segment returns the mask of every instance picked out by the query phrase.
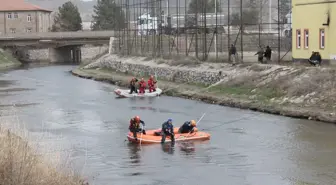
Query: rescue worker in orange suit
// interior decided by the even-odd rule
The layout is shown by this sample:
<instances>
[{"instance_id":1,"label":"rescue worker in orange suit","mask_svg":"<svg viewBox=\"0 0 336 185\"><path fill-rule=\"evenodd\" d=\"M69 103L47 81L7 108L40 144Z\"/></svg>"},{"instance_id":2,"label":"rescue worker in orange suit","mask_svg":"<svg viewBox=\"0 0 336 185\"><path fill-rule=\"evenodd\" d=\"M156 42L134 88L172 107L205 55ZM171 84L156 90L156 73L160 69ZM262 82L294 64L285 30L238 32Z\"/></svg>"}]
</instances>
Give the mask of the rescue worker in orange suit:
<instances>
[{"instance_id":1,"label":"rescue worker in orange suit","mask_svg":"<svg viewBox=\"0 0 336 185\"><path fill-rule=\"evenodd\" d=\"M137 134L138 132L142 132L145 136L146 134L145 129L142 129L140 126L140 122L143 126L144 128L145 124L144 121L141 120L139 116L136 116L130 120L129 130L133 133L133 137L134 137L136 141L137 139Z\"/></svg>"},{"instance_id":2,"label":"rescue worker in orange suit","mask_svg":"<svg viewBox=\"0 0 336 185\"><path fill-rule=\"evenodd\" d=\"M156 82L153 77L154 76L150 76L149 81L148 79L148 84L149 92L155 92L156 91L155 86Z\"/></svg>"},{"instance_id":3,"label":"rescue worker in orange suit","mask_svg":"<svg viewBox=\"0 0 336 185\"><path fill-rule=\"evenodd\" d=\"M144 94L145 93L146 83L143 78L142 78L140 82L139 83L139 93L143 93Z\"/></svg>"},{"instance_id":4,"label":"rescue worker in orange suit","mask_svg":"<svg viewBox=\"0 0 336 185\"><path fill-rule=\"evenodd\" d=\"M192 121L187 121L179 128L178 132L181 133L192 133L194 132L194 128L196 128L196 121L194 120L190 120Z\"/></svg>"},{"instance_id":5,"label":"rescue worker in orange suit","mask_svg":"<svg viewBox=\"0 0 336 185\"><path fill-rule=\"evenodd\" d=\"M134 77L133 77L130 82L130 93L128 94L132 94L133 92L138 93L136 87L136 83L138 80Z\"/></svg>"}]
</instances>

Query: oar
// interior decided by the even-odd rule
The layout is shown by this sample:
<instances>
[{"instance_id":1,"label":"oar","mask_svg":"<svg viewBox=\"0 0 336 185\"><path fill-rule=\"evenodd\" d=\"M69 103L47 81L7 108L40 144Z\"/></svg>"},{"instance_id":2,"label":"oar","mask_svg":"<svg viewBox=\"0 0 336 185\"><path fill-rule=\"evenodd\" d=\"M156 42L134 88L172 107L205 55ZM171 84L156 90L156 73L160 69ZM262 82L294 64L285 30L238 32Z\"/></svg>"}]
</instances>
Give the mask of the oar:
<instances>
[{"instance_id":1,"label":"oar","mask_svg":"<svg viewBox=\"0 0 336 185\"><path fill-rule=\"evenodd\" d=\"M141 146L142 138L144 127L142 124L142 128L140 140L140 148Z\"/></svg>"},{"instance_id":2,"label":"oar","mask_svg":"<svg viewBox=\"0 0 336 185\"><path fill-rule=\"evenodd\" d=\"M197 121L196 125L198 125L198 124L203 118L206 114L206 112L204 112L201 118Z\"/></svg>"}]
</instances>

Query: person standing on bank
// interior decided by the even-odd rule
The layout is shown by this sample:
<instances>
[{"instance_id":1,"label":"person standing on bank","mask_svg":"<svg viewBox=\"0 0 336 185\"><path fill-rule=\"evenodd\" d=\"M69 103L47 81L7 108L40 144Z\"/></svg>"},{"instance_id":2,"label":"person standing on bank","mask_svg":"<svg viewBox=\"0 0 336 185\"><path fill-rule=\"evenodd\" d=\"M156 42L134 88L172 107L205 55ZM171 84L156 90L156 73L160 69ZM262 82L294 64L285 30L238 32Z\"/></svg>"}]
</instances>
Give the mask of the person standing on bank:
<instances>
[{"instance_id":1,"label":"person standing on bank","mask_svg":"<svg viewBox=\"0 0 336 185\"><path fill-rule=\"evenodd\" d=\"M237 54L236 56L237 53L236 48L232 43L231 46L229 50L230 60L232 63L232 65L235 65L236 64Z\"/></svg>"},{"instance_id":2,"label":"person standing on bank","mask_svg":"<svg viewBox=\"0 0 336 185\"><path fill-rule=\"evenodd\" d=\"M259 45L259 51L254 55L258 55L258 62L263 63L264 63L263 60L264 54L264 50L261 45L260 47Z\"/></svg>"},{"instance_id":3,"label":"person standing on bank","mask_svg":"<svg viewBox=\"0 0 336 185\"><path fill-rule=\"evenodd\" d=\"M267 45L266 50L264 54L265 58L266 58L266 62L270 62L271 61L272 49L268 46Z\"/></svg>"}]
</instances>

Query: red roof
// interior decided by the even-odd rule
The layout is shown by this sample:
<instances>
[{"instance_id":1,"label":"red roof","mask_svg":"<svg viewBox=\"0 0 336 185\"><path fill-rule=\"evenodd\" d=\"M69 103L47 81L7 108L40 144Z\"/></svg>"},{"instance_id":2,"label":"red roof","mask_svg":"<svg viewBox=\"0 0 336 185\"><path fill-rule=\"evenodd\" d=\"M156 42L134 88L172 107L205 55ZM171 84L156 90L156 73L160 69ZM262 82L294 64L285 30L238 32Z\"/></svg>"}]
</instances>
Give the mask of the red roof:
<instances>
[{"instance_id":1,"label":"red roof","mask_svg":"<svg viewBox=\"0 0 336 185\"><path fill-rule=\"evenodd\" d=\"M0 11L42 11L53 12L50 10L44 9L35 5L30 4L26 2L24 2L24 0L0 0L1 1L2 1L0 7Z\"/></svg>"}]
</instances>

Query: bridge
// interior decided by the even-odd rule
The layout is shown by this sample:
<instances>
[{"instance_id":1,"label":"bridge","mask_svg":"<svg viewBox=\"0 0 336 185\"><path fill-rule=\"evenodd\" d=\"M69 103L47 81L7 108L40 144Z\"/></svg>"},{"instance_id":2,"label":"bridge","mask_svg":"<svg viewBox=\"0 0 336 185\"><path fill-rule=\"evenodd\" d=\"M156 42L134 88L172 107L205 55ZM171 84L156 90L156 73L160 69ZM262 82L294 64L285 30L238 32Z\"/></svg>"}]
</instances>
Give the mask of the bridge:
<instances>
[{"instance_id":1,"label":"bridge","mask_svg":"<svg viewBox=\"0 0 336 185\"><path fill-rule=\"evenodd\" d=\"M24 49L39 48L49 48L49 53L51 62L70 62L79 63L81 60L81 55L80 46L90 44L109 44L111 37L116 37L118 32L112 31L80 31L76 32L48 32L16 34L12 34L0 35L0 47L5 48L19 48Z\"/></svg>"}]
</instances>

